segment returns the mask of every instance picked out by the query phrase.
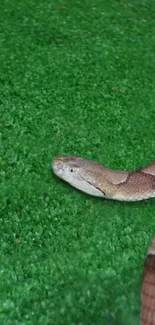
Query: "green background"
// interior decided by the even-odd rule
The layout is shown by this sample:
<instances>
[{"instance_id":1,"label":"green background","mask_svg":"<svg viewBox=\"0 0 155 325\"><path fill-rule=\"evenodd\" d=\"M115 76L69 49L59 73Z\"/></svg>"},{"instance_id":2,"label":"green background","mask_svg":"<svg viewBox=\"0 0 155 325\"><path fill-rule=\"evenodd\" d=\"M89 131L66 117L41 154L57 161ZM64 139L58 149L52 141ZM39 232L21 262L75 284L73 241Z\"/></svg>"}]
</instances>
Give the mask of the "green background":
<instances>
[{"instance_id":1,"label":"green background","mask_svg":"<svg viewBox=\"0 0 155 325\"><path fill-rule=\"evenodd\" d=\"M17 325L98 325L103 324L128 325L139 324L141 280L144 258L155 229L154 200L150 200L139 203L124 203L99 199L85 195L58 179L51 173L50 164L53 158L58 155L76 155L97 161L108 167L115 169L134 169L145 165L155 159L155 2L144 0L123 1L105 0L74 1L8 0L0 3L0 100L1 122L1 205L0 228L0 324Z\"/></svg>"}]
</instances>

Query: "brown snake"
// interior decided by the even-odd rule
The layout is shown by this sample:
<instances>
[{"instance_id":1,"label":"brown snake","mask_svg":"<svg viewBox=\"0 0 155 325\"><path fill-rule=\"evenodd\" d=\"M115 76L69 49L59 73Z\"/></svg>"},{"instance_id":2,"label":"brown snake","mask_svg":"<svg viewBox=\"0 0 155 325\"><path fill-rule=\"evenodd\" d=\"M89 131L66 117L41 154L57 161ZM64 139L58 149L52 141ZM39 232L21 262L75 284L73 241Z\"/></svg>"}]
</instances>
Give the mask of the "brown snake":
<instances>
[{"instance_id":1,"label":"brown snake","mask_svg":"<svg viewBox=\"0 0 155 325\"><path fill-rule=\"evenodd\" d=\"M152 198L155 198L155 161L140 169L133 171L126 171L112 170L101 165L95 162L74 156L62 156L60 157L56 157L52 163L53 172L60 178L64 180L76 188L88 194L108 199L123 201L139 201ZM149 249L145 260L142 283L141 294L141 304L140 325L155 325L155 235Z\"/></svg>"},{"instance_id":2,"label":"brown snake","mask_svg":"<svg viewBox=\"0 0 155 325\"><path fill-rule=\"evenodd\" d=\"M141 294L141 308L140 325L155 325L155 236L154 236L151 244L148 250L147 256L145 260L144 267L142 283Z\"/></svg>"}]
</instances>

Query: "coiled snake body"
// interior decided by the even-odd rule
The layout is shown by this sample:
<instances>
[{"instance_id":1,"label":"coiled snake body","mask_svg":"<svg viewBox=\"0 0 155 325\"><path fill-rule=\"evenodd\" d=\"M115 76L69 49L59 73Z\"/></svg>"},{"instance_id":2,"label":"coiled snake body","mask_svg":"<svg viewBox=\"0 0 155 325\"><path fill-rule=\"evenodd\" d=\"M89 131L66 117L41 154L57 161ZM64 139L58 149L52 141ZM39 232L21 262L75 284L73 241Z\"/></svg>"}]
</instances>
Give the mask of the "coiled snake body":
<instances>
[{"instance_id":1,"label":"coiled snake body","mask_svg":"<svg viewBox=\"0 0 155 325\"><path fill-rule=\"evenodd\" d=\"M59 177L78 189L88 194L108 199L112 199L122 201L140 201L146 199L155 198L155 161L140 169L133 171L125 171L113 170L104 167L96 162L74 156L56 157L52 163L53 172ZM141 293L141 308L140 325L155 325L155 235L145 260Z\"/></svg>"}]
</instances>

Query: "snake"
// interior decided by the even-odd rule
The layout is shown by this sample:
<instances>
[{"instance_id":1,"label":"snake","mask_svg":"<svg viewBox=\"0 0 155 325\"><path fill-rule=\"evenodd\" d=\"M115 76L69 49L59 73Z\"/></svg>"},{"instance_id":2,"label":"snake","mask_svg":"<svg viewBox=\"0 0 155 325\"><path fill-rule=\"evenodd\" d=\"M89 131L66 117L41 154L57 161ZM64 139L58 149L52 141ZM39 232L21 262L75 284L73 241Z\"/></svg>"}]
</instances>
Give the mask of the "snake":
<instances>
[{"instance_id":1,"label":"snake","mask_svg":"<svg viewBox=\"0 0 155 325\"><path fill-rule=\"evenodd\" d=\"M146 200L147 199L155 198L155 160L145 166L132 171L122 170L113 170L102 165L98 162L75 156L58 156L52 161L51 166L54 174L77 189L87 194L107 199L130 202ZM141 291L140 325L155 325L155 234L154 236L144 261L144 266L142 278Z\"/></svg>"},{"instance_id":2,"label":"snake","mask_svg":"<svg viewBox=\"0 0 155 325\"><path fill-rule=\"evenodd\" d=\"M144 262L144 267L142 279L141 294L141 310L140 321L140 325L155 325L155 234L152 241L152 242L148 250L147 255Z\"/></svg>"}]
</instances>

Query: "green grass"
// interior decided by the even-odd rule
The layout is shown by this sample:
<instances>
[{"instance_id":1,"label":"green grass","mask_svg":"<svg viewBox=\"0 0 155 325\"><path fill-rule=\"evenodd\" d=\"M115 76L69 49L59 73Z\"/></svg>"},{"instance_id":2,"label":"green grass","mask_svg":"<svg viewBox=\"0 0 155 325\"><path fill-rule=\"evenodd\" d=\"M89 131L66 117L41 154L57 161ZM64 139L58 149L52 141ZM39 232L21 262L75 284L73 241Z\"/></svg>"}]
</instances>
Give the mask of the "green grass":
<instances>
[{"instance_id":1,"label":"green grass","mask_svg":"<svg viewBox=\"0 0 155 325\"><path fill-rule=\"evenodd\" d=\"M55 155L75 155L96 160L108 167L122 169L132 169L140 167L155 159L155 3L149 0L119 1L110 0L82 1L73 1L9 0L0 5L0 99L2 144L1 149L1 169L0 266L0 325L9 325L134 325L139 324L141 278L144 258L155 229L154 200L133 204L97 199L83 194L51 175L50 163Z\"/></svg>"}]
</instances>

